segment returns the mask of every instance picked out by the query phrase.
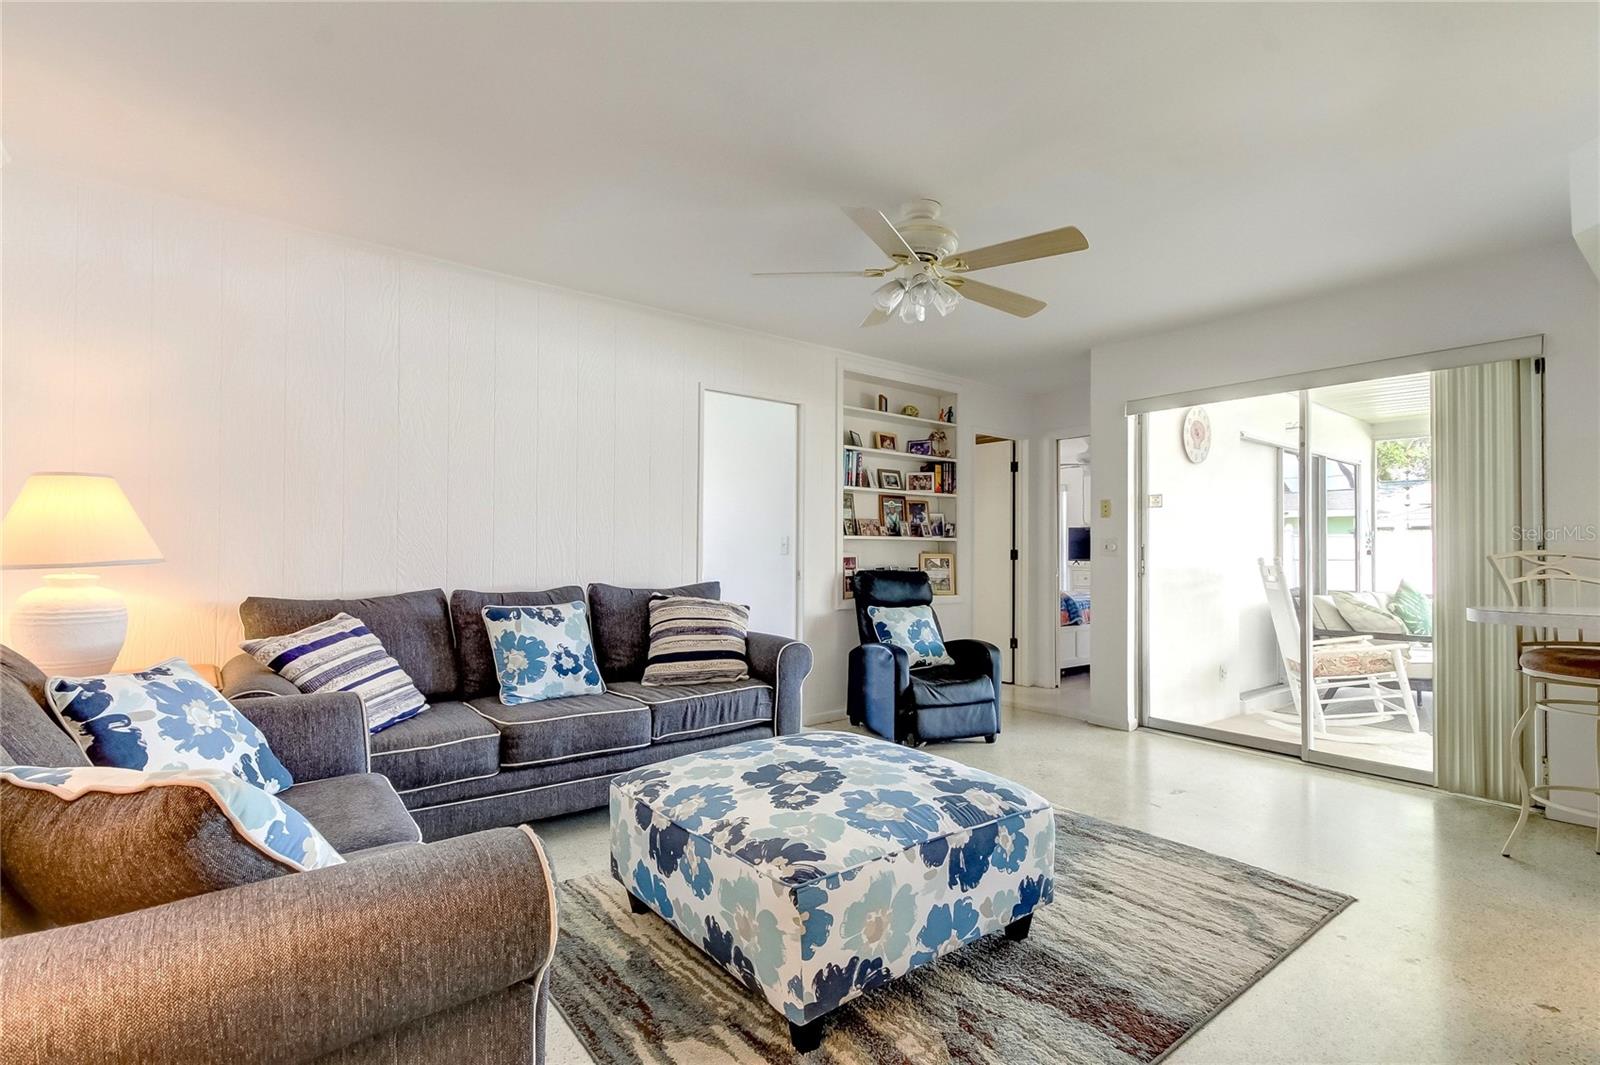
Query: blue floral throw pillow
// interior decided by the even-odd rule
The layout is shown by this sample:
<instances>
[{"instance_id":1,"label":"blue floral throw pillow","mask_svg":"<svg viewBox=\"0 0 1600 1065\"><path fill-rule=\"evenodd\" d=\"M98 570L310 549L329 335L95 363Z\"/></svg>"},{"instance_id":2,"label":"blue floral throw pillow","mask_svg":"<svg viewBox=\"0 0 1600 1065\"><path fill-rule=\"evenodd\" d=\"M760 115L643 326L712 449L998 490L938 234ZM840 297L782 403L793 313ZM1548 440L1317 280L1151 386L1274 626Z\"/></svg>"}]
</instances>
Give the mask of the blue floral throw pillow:
<instances>
[{"instance_id":1,"label":"blue floral throw pillow","mask_svg":"<svg viewBox=\"0 0 1600 1065\"><path fill-rule=\"evenodd\" d=\"M140 672L90 677L51 677L45 691L54 713L96 766L155 771L219 770L272 794L289 787L294 781L258 729L183 660L174 658Z\"/></svg>"},{"instance_id":2,"label":"blue floral throw pillow","mask_svg":"<svg viewBox=\"0 0 1600 1065\"><path fill-rule=\"evenodd\" d=\"M67 768L0 766L0 780L18 787L48 792L69 803L89 793L133 795L161 787L191 787L207 792L244 842L295 872L342 864L343 858L299 812L280 799L224 770L177 770L148 772L102 767L71 767Z\"/></svg>"},{"instance_id":3,"label":"blue floral throw pillow","mask_svg":"<svg viewBox=\"0 0 1600 1065\"><path fill-rule=\"evenodd\" d=\"M868 606L867 611L879 642L900 647L908 653L911 667L953 664L954 660L947 654L931 607L926 605L906 607Z\"/></svg>"},{"instance_id":4,"label":"blue floral throw pillow","mask_svg":"<svg viewBox=\"0 0 1600 1065\"><path fill-rule=\"evenodd\" d=\"M510 705L578 695L602 693L606 690L595 660L586 605L581 600L570 603L534 606L487 606L482 611L500 686L500 702Z\"/></svg>"}]
</instances>

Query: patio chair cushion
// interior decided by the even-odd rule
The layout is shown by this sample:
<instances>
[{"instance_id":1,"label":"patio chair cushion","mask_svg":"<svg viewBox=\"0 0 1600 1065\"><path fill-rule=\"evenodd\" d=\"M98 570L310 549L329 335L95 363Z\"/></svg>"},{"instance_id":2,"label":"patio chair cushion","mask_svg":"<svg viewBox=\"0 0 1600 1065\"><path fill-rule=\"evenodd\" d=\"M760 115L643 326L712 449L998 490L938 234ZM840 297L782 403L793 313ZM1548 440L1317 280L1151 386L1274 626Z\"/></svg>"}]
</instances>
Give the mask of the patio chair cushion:
<instances>
[{"instance_id":1,"label":"patio chair cushion","mask_svg":"<svg viewBox=\"0 0 1600 1065\"><path fill-rule=\"evenodd\" d=\"M1356 632L1407 634L1408 630L1404 621L1389 610L1375 593L1332 591L1332 596L1340 612Z\"/></svg>"},{"instance_id":2,"label":"patio chair cushion","mask_svg":"<svg viewBox=\"0 0 1600 1065\"><path fill-rule=\"evenodd\" d=\"M1313 677L1372 676L1391 673L1395 670L1393 649L1364 644L1348 644L1339 646L1314 649L1313 656L1314 666ZM1289 661L1290 668L1297 676L1299 672L1299 662Z\"/></svg>"}]
</instances>

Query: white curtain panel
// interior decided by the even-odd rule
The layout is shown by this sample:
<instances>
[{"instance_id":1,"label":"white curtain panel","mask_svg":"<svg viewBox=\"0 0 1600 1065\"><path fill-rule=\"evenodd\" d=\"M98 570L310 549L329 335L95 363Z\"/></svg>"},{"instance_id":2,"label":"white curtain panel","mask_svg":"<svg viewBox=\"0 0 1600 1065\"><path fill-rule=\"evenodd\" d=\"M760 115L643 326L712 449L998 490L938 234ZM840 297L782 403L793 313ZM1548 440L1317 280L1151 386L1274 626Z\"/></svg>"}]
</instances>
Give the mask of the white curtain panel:
<instances>
[{"instance_id":1,"label":"white curtain panel","mask_svg":"<svg viewBox=\"0 0 1600 1065\"><path fill-rule=\"evenodd\" d=\"M1515 763L1509 740L1522 700L1512 627L1468 622L1466 607L1507 601L1487 560L1490 554L1520 549L1514 533L1524 522L1520 463L1522 403L1518 362L1506 361L1434 372L1432 376L1432 423L1435 559L1435 707L1438 786L1449 791L1516 803Z\"/></svg>"}]
</instances>

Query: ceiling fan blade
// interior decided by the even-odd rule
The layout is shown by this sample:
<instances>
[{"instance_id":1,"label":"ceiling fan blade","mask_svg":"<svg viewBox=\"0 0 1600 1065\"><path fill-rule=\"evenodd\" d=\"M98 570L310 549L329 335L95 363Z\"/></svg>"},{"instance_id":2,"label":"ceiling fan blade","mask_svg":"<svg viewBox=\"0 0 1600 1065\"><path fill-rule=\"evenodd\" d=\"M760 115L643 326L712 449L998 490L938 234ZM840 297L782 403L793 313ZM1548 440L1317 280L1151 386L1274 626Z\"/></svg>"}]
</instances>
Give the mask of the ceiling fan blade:
<instances>
[{"instance_id":1,"label":"ceiling fan blade","mask_svg":"<svg viewBox=\"0 0 1600 1065\"><path fill-rule=\"evenodd\" d=\"M862 321L859 326L863 328L880 325L888 321L890 316L887 312L875 307Z\"/></svg>"},{"instance_id":2,"label":"ceiling fan blade","mask_svg":"<svg viewBox=\"0 0 1600 1065\"><path fill-rule=\"evenodd\" d=\"M871 268L863 270L833 271L800 271L778 272L756 272L751 274L752 277L864 277L871 278L882 277L891 267Z\"/></svg>"},{"instance_id":3,"label":"ceiling fan blade","mask_svg":"<svg viewBox=\"0 0 1600 1065\"><path fill-rule=\"evenodd\" d=\"M948 278L946 282L956 289L966 299L1000 310L1018 317L1030 317L1046 307L1044 302L1015 292L990 285L968 278Z\"/></svg>"},{"instance_id":4,"label":"ceiling fan blade","mask_svg":"<svg viewBox=\"0 0 1600 1065\"><path fill-rule=\"evenodd\" d=\"M916 261L918 257L899 232L881 211L866 207L843 208L845 214L860 227L886 255L897 262Z\"/></svg>"},{"instance_id":5,"label":"ceiling fan blade","mask_svg":"<svg viewBox=\"0 0 1600 1065\"><path fill-rule=\"evenodd\" d=\"M971 250L960 252L940 264L943 269L965 272L1085 250L1089 245L1082 233L1075 227L1069 226Z\"/></svg>"}]
</instances>

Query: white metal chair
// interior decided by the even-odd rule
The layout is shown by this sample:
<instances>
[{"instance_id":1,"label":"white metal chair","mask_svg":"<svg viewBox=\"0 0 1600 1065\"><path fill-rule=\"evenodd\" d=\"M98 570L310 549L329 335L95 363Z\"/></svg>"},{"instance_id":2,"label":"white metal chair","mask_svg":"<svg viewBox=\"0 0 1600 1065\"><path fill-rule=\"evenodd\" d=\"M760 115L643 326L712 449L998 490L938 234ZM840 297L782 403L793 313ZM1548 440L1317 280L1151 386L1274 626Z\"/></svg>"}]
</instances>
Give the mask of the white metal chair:
<instances>
[{"instance_id":1,"label":"white metal chair","mask_svg":"<svg viewBox=\"0 0 1600 1065\"><path fill-rule=\"evenodd\" d=\"M1345 742L1392 743L1393 734L1334 731L1404 718L1412 734L1420 731L1415 701L1406 672L1405 644L1379 643L1364 635L1313 639L1312 648L1311 723L1314 736ZM1302 714L1300 622L1279 562L1259 559L1258 563L1293 702L1293 711L1281 724L1298 729ZM1352 695L1340 694L1347 689L1356 689Z\"/></svg>"},{"instance_id":2,"label":"white metal chair","mask_svg":"<svg viewBox=\"0 0 1600 1065\"><path fill-rule=\"evenodd\" d=\"M1501 853L1509 858L1511 846L1527 822L1533 804L1580 813L1587 812L1551 799L1552 791L1600 796L1600 788L1552 783L1529 785L1522 755L1522 738L1535 713L1562 713L1596 721L1596 765L1600 768L1600 632L1588 635L1580 628L1568 637L1555 628L1520 625L1516 628L1519 671L1532 688L1510 737L1521 798L1520 815ZM1515 606L1576 607L1600 602L1600 557L1545 550L1498 553L1487 557ZM1552 695L1552 686L1574 691L1572 695ZM1600 854L1600 825L1597 824L1595 850ZM1539 763L1542 771L1545 761L1541 753Z\"/></svg>"}]
</instances>

